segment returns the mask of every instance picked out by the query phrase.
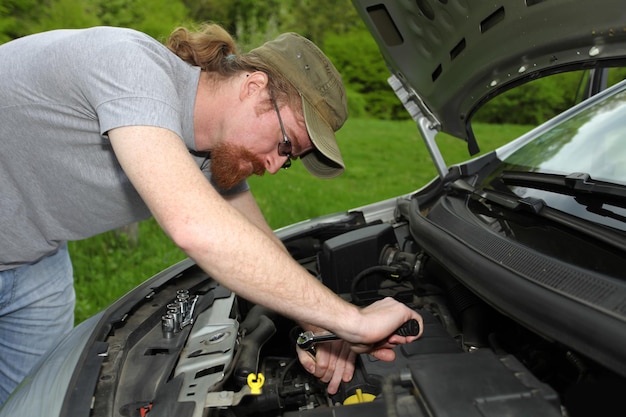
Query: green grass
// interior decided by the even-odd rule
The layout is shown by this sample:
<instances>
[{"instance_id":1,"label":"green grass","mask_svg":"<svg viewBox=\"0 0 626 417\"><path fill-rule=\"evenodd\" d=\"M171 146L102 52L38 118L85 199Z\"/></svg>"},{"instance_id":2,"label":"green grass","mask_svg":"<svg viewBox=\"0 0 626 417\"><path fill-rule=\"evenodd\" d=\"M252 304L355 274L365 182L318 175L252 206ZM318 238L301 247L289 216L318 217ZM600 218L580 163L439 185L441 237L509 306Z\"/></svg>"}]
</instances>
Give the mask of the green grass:
<instances>
[{"instance_id":1,"label":"green grass","mask_svg":"<svg viewBox=\"0 0 626 417\"><path fill-rule=\"evenodd\" d=\"M76 295L75 322L79 323L106 307L113 301L122 296L148 278L169 266L185 258L185 254L173 244L153 219L139 223L139 240L135 243L129 242L125 235L112 232L105 233L85 240L68 243L74 269Z\"/></svg>"},{"instance_id":2,"label":"green grass","mask_svg":"<svg viewBox=\"0 0 626 417\"><path fill-rule=\"evenodd\" d=\"M410 192L422 186L437 174L414 123L410 121L398 122L358 119L351 119L337 134L347 168L344 174L332 180L323 180L312 177L298 161L288 170L283 170L274 176L254 177L250 179L250 185L261 209L272 227L277 228L305 219L357 207ZM77 294L76 323L80 322L106 307L112 302L151 276L182 259L186 256L168 239L153 220L140 223L139 240L135 245L117 233L111 232L78 242L69 242L74 266L75 284ZM528 130L527 126L503 125L479 125L474 127L483 154ZM465 142L441 134L436 137L443 153L444 160L449 165L466 160L469 156Z\"/></svg>"}]
</instances>

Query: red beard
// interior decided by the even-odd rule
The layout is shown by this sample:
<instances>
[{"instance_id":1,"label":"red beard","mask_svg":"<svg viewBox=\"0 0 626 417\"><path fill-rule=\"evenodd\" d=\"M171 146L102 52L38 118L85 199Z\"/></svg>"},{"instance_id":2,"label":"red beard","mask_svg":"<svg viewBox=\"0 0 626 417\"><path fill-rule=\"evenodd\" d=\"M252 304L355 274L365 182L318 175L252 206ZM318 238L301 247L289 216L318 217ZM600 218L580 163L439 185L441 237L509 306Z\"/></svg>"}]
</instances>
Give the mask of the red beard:
<instances>
[{"instance_id":1,"label":"red beard","mask_svg":"<svg viewBox=\"0 0 626 417\"><path fill-rule=\"evenodd\" d=\"M213 180L222 188L228 190L246 179L253 174L261 176L266 172L265 165L262 160L242 146L238 146L225 144L219 144L211 150L211 171Z\"/></svg>"}]
</instances>

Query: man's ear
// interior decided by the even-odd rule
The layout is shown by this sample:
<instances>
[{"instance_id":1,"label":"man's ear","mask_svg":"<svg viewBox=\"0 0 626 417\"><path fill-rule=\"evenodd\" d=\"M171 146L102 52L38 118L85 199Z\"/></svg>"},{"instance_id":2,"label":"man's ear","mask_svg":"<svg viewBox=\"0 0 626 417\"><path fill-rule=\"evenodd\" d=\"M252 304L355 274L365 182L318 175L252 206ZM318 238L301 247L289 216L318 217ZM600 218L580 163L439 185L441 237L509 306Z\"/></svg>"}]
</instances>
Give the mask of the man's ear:
<instances>
[{"instance_id":1,"label":"man's ear","mask_svg":"<svg viewBox=\"0 0 626 417\"><path fill-rule=\"evenodd\" d=\"M267 88L268 84L268 77L266 73L261 71L255 71L247 75L241 87L240 95L240 99L244 100L249 97L252 97L259 94L263 94Z\"/></svg>"}]
</instances>

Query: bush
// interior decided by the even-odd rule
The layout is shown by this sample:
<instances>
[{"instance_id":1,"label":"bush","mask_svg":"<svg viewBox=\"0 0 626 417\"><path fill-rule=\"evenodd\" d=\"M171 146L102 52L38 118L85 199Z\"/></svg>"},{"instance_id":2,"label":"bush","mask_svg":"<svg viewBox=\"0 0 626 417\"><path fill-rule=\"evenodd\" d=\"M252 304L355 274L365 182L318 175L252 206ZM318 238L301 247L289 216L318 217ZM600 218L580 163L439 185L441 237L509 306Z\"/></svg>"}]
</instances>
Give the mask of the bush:
<instances>
[{"instance_id":1,"label":"bush","mask_svg":"<svg viewBox=\"0 0 626 417\"><path fill-rule=\"evenodd\" d=\"M475 121L495 124L506 123L535 125L539 124L569 107L574 103L581 74L568 73L570 74L561 74L535 80L506 92L487 103L475 116Z\"/></svg>"},{"instance_id":2,"label":"bush","mask_svg":"<svg viewBox=\"0 0 626 417\"><path fill-rule=\"evenodd\" d=\"M535 80L506 92L487 103L476 115L474 121L497 124L506 123L536 125L546 121L577 103L584 97L583 90L588 77L588 71L576 71L555 75ZM626 68L616 68L609 70L608 85L612 85L626 78Z\"/></svg>"},{"instance_id":3,"label":"bush","mask_svg":"<svg viewBox=\"0 0 626 417\"><path fill-rule=\"evenodd\" d=\"M335 65L342 75L343 80L358 103L351 103L357 106L363 105L366 114L374 118L384 120L399 120L408 118L408 114L401 103L392 90L387 81L390 75L388 70L375 42L367 30L363 28L358 28L346 33L329 35L324 39L324 51ZM355 111L361 111L357 107Z\"/></svg>"},{"instance_id":4,"label":"bush","mask_svg":"<svg viewBox=\"0 0 626 417\"><path fill-rule=\"evenodd\" d=\"M367 105L367 99L360 93L352 89L348 86L346 86L347 94L347 100L350 118L365 118L369 115L366 109Z\"/></svg>"}]
</instances>

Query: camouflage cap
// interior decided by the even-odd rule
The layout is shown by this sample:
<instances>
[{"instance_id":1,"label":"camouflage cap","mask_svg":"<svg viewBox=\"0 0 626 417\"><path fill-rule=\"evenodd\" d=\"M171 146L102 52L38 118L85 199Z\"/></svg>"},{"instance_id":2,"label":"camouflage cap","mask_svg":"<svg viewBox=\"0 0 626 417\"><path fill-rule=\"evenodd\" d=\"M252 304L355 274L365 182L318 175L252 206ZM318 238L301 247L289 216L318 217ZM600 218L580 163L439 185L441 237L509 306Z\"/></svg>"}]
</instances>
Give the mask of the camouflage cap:
<instances>
[{"instance_id":1,"label":"camouflage cap","mask_svg":"<svg viewBox=\"0 0 626 417\"><path fill-rule=\"evenodd\" d=\"M302 157L303 164L311 174L321 178L331 178L341 174L345 167L334 133L345 123L348 113L345 89L340 74L323 52L313 43L304 37L295 33L285 33L249 52L259 55L272 68L283 75L298 91L302 99L302 107L307 130L315 149Z\"/></svg>"}]
</instances>

